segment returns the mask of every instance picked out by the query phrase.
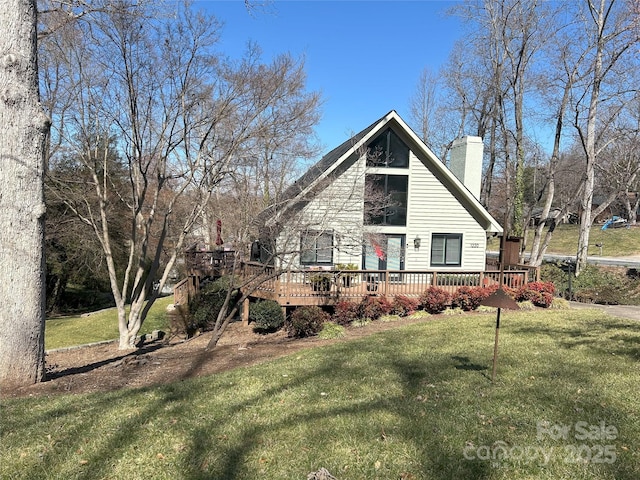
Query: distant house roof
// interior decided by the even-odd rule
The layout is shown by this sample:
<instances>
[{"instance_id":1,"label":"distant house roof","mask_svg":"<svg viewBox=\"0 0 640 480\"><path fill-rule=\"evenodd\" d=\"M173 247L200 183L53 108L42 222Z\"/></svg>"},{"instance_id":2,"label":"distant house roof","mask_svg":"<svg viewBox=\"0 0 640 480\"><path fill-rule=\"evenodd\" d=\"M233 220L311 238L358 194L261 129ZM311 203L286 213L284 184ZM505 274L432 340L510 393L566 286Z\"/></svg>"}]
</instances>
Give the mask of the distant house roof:
<instances>
[{"instance_id":1,"label":"distant house roof","mask_svg":"<svg viewBox=\"0 0 640 480\"><path fill-rule=\"evenodd\" d=\"M278 215L282 215L291 209L297 212L307 197L313 196L327 184L320 181L332 175L337 176L348 168L359 156L359 152L377 135L387 127L391 127L409 145L411 149L423 163L451 192L487 232L494 233L502 233L502 228L499 224L470 192L436 156L401 118L393 109L388 113L326 154L304 174L283 192L277 203L268 208L260 214L261 219L265 221Z\"/></svg>"}]
</instances>

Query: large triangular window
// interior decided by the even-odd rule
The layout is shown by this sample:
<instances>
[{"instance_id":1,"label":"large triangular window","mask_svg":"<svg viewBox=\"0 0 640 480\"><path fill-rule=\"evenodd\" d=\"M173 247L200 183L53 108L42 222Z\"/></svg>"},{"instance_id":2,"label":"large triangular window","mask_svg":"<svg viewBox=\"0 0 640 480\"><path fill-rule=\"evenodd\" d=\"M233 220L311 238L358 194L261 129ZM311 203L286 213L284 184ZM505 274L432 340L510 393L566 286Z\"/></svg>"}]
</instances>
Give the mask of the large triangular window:
<instances>
[{"instance_id":1,"label":"large triangular window","mask_svg":"<svg viewBox=\"0 0 640 480\"><path fill-rule=\"evenodd\" d=\"M367 166L374 167L404 168L408 168L409 162L409 148L398 136L391 128L387 128L370 143L367 147Z\"/></svg>"},{"instance_id":2,"label":"large triangular window","mask_svg":"<svg viewBox=\"0 0 640 480\"><path fill-rule=\"evenodd\" d=\"M402 226L406 225L407 216L408 194L408 175L367 174L365 178L365 225L387 225Z\"/></svg>"}]
</instances>

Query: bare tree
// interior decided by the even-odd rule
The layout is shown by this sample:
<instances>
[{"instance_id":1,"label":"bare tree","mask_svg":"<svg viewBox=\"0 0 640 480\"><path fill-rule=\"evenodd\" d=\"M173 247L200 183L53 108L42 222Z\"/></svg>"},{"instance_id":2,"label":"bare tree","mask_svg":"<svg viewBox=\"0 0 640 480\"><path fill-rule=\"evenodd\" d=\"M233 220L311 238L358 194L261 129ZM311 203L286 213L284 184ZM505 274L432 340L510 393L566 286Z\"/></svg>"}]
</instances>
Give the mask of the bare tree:
<instances>
[{"instance_id":1,"label":"bare tree","mask_svg":"<svg viewBox=\"0 0 640 480\"><path fill-rule=\"evenodd\" d=\"M78 168L88 173L93 191L90 201L86 195L72 195L73 184L60 182L58 192L68 205L95 233L102 247L117 308L121 348L133 348L137 334L159 290L164 284L194 225L204 217L213 194L218 193L235 171L239 161L256 143L255 138L266 138L279 128L277 139L301 138L289 135L301 113L295 109L306 103L313 110L317 105L318 95L305 96L302 64L285 55L270 64L262 63L258 49L252 46L240 62L232 62L214 54L212 48L217 40L219 27L215 19L179 6L171 16L160 15L149 6L123 3L121 8L93 13L90 26L68 52L66 59L78 75L71 91L76 101L60 122L62 142L78 161ZM128 233L115 236L113 220L109 213L114 204L121 204L127 211ZM117 138L117 152L122 158L123 179L105 140L112 136ZM120 265L116 260L116 249L125 249L127 261ZM304 128L301 120L297 125L306 133L315 120L312 111ZM127 314L125 304L130 298L130 309ZM304 100L291 101L296 95Z\"/></svg>"},{"instance_id":2,"label":"bare tree","mask_svg":"<svg viewBox=\"0 0 640 480\"><path fill-rule=\"evenodd\" d=\"M172 24L158 22L145 12L135 10L128 4L122 8L92 14L91 29L81 36L88 42L79 42L68 53L69 70L77 72L77 81L70 92L77 101L60 124L67 126L60 130L61 138L89 177L93 195L89 198L84 191L78 196L73 183L57 177L59 188L55 192L92 229L101 244L117 309L121 348L133 348L137 333L157 293L152 287L158 274L161 287L176 259L176 249L167 257L164 270L160 271L165 242L173 224L176 203L192 185L221 172L206 150L206 141L213 128L197 116L203 90L200 77L208 72L201 51L215 39L215 26L185 10L178 12L180 20ZM130 227L123 246L115 234L110 205L120 202L129 213ZM178 250L203 204L196 202L188 213L180 219L182 233L172 240ZM111 135L116 134L124 160L125 180L109 160L114 154L107 140ZM126 265L117 265L115 252L121 246L126 252ZM128 315L124 306L129 298L132 303Z\"/></svg>"},{"instance_id":3,"label":"bare tree","mask_svg":"<svg viewBox=\"0 0 640 480\"><path fill-rule=\"evenodd\" d=\"M558 221L565 217L582 189L582 183L576 184L572 193L559 201L556 192L556 182L561 153L561 143L564 135L566 118L570 107L571 95L575 84L580 80L579 76L580 68L584 59L584 53L574 51L570 36L565 30L562 25L558 25L555 34L547 46L548 67L542 70L536 82L537 87L541 93L540 97L552 114L548 116L554 119L555 124L552 151L548 164L546 184L543 193L543 205L539 222L536 226L530 254L529 263L535 266L541 265ZM554 205L559 205L559 209L554 215L550 217L551 210ZM545 234L544 227L548 227Z\"/></svg>"},{"instance_id":4,"label":"bare tree","mask_svg":"<svg viewBox=\"0 0 640 480\"><path fill-rule=\"evenodd\" d=\"M538 1L510 0L485 2L479 13L479 21L486 33L487 53L491 60L496 96L496 105L501 109L503 120L498 125L502 130L506 158L514 157L513 167L509 161L506 166L512 169L512 211L510 217L511 227L507 230L518 236L522 235L524 224L524 188L525 144L525 114L524 107L527 96L530 92L531 71L534 65L534 57L539 51L544 40L544 23L539 13ZM510 115L511 120L508 124L506 120Z\"/></svg>"},{"instance_id":5,"label":"bare tree","mask_svg":"<svg viewBox=\"0 0 640 480\"><path fill-rule=\"evenodd\" d=\"M504 219L504 227L508 232L520 235L524 226L524 172L526 156L527 133L525 104L530 104L533 92L531 85L532 72L535 68L535 58L545 40L546 22L541 14L541 5L536 0L500 0L502 1L468 2L452 10L471 24L473 28L457 49L465 53L457 62L454 55L448 69L448 83L453 86L457 103L466 107L462 115L469 115L477 129L477 134L485 139L488 144L488 159L481 191L481 202L486 205L491 205L494 179L501 175L501 195L511 201L502 203L496 213ZM464 117L461 125L469 124Z\"/></svg>"},{"instance_id":6,"label":"bare tree","mask_svg":"<svg viewBox=\"0 0 640 480\"><path fill-rule=\"evenodd\" d=\"M587 35L584 41L584 48L588 53L589 62L588 67L589 79L575 105L575 127L581 140L585 155L584 186L581 201L581 212L576 265L576 276L586 266L590 231L593 219L592 207L598 149L597 140L599 135L598 126L601 104L621 94L618 84L612 89L608 83L612 76L616 75L616 69L623 61L628 53L633 54L633 46L638 44L638 36L634 25L635 20L630 10L632 6L631 2L611 0L589 0L586 6L582 27ZM622 91L627 91L626 87L622 85ZM632 60L628 65L634 65Z\"/></svg>"},{"instance_id":7,"label":"bare tree","mask_svg":"<svg viewBox=\"0 0 640 480\"><path fill-rule=\"evenodd\" d=\"M454 90L457 103L465 106L463 124L469 111L483 112L478 120L479 135L489 137L489 158L482 190L482 200L496 214L504 218L506 231L519 233L524 223L523 178L528 139L527 131L532 122L553 121L556 132L548 171L542 216L548 216L555 201L555 174L562 149L561 141L568 137L564 124L566 112L574 110L573 122L585 152L585 174L582 182L573 189L573 195L581 195L581 226L578 273L586 258L588 231L592 222L591 200L594 190L596 158L612 137L603 135L612 122L611 112L627 103L633 82L615 82L616 78L636 78L629 73L635 68L636 61L622 62L638 39L637 2L618 0L587 1L579 4L563 4L561 12L552 4L530 0L507 0L496 2L469 2L454 10L472 23L473 29L467 37L467 58L475 54L468 62L487 79L483 91L489 93L488 101L479 101L482 97L474 94L480 82L466 82L467 89ZM471 68L449 69L449 85L465 85L465 79L475 78ZM539 262L545 250L541 238L544 223L538 226L532 261ZM570 194L559 208L565 214L573 201ZM547 113L535 118L536 106L547 107ZM539 100L549 97L545 88L556 92L553 102ZM499 195L492 202L494 184L501 187ZM607 102L607 120L598 106ZM552 48L542 49L550 40L554 40ZM536 84L542 84L537 91L532 88ZM547 241L552 233L551 229L547 233Z\"/></svg>"},{"instance_id":8,"label":"bare tree","mask_svg":"<svg viewBox=\"0 0 640 480\"><path fill-rule=\"evenodd\" d=\"M439 77L426 67L421 73L414 93L410 100L410 117L413 124L417 126L417 130L420 137L432 151L436 151L433 142L435 138L436 113L437 103L436 94L438 90Z\"/></svg>"},{"instance_id":9,"label":"bare tree","mask_svg":"<svg viewBox=\"0 0 640 480\"><path fill-rule=\"evenodd\" d=\"M617 144L616 153L618 178L624 179L624 190L620 193L622 203L626 212L626 217L631 225L637 224L637 213L640 206L640 129L636 128L635 132L630 132L627 138Z\"/></svg>"},{"instance_id":10,"label":"bare tree","mask_svg":"<svg viewBox=\"0 0 640 480\"><path fill-rule=\"evenodd\" d=\"M0 303L0 387L39 382L44 376L44 321L45 317L44 238L44 219L45 213L43 186L45 143L50 123L39 102L37 59L36 2L29 0L1 0L0 5L0 86L0 199L0 276L3 285Z\"/></svg>"},{"instance_id":11,"label":"bare tree","mask_svg":"<svg viewBox=\"0 0 640 480\"><path fill-rule=\"evenodd\" d=\"M594 194L598 194L600 198L597 206L593 208L593 216L594 220L606 211L615 203L624 205L626 212L626 218L634 224L636 213L632 207L632 198L637 210L637 201L634 195L637 191L638 179L640 172L640 158L637 150L638 142L638 131L625 131L617 127L611 132L614 138L598 153L601 159L595 166L595 183Z\"/></svg>"},{"instance_id":12,"label":"bare tree","mask_svg":"<svg viewBox=\"0 0 640 480\"><path fill-rule=\"evenodd\" d=\"M233 173L217 186L207 208L203 213L202 226L205 243L214 246L214 226L217 220L221 220L227 233L227 241L238 245L247 243L255 213L261 211L281 196L287 186L301 173L300 166L319 152L313 129L319 118L320 97L318 93L305 91L306 78L303 60L296 60L287 54L278 56L268 65L263 65L261 72L255 72L261 83L271 89L272 103L256 119L252 135L237 153ZM259 49L249 46L259 53Z\"/></svg>"}]
</instances>

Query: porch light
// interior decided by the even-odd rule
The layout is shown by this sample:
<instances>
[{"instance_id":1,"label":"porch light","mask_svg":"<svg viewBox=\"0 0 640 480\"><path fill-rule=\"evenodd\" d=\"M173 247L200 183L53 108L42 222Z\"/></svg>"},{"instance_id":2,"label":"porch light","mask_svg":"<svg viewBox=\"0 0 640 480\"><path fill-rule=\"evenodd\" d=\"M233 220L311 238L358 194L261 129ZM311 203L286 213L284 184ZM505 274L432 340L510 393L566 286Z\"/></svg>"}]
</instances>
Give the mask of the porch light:
<instances>
[{"instance_id":1,"label":"porch light","mask_svg":"<svg viewBox=\"0 0 640 480\"><path fill-rule=\"evenodd\" d=\"M417 235L414 240L414 249L418 251L421 245L421 240L419 236Z\"/></svg>"}]
</instances>

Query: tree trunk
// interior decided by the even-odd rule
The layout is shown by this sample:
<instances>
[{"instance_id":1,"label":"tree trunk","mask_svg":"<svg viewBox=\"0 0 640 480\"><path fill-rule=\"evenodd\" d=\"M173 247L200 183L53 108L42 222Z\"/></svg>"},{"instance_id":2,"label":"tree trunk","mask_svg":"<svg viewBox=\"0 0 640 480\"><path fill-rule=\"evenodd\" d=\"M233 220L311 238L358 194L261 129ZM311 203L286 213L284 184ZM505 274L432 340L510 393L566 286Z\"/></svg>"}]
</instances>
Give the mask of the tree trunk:
<instances>
[{"instance_id":1,"label":"tree trunk","mask_svg":"<svg viewBox=\"0 0 640 480\"><path fill-rule=\"evenodd\" d=\"M552 206L555 199L555 182L556 170L558 165L560 152L560 146L563 130L564 117L570 98L570 94L576 75L575 69L568 77L567 81L563 89L563 94L557 114L554 138L553 150L549 166L549 178L546 188L545 199L539 225L536 228L530 258L530 264L538 267L542 265L546 249L550 241L556 226L557 222L565 212L568 206L563 206L561 211L557 216L552 219L543 241L542 235L551 211Z\"/></svg>"},{"instance_id":2,"label":"tree trunk","mask_svg":"<svg viewBox=\"0 0 640 480\"><path fill-rule=\"evenodd\" d=\"M637 212L640 205L640 196L636 195L636 199L634 203L631 203L630 198L628 190L625 196L624 194L622 198L627 214L629 224L636 225L637 221Z\"/></svg>"},{"instance_id":3,"label":"tree trunk","mask_svg":"<svg viewBox=\"0 0 640 480\"><path fill-rule=\"evenodd\" d=\"M45 143L50 123L39 102L37 61L36 0L0 0L0 24L2 33L0 37L0 278L2 282L0 300L0 386L24 385L42 381L44 370L45 269L44 258L44 218L45 212L43 185Z\"/></svg>"},{"instance_id":4,"label":"tree trunk","mask_svg":"<svg viewBox=\"0 0 640 480\"><path fill-rule=\"evenodd\" d=\"M497 130L496 119L492 117L491 121L489 149L489 162L482 185L481 196L480 200L483 206L488 207L491 199L492 185L497 155L496 148L497 143L496 134Z\"/></svg>"},{"instance_id":5,"label":"tree trunk","mask_svg":"<svg viewBox=\"0 0 640 480\"><path fill-rule=\"evenodd\" d=\"M580 204L582 211L581 211L575 273L577 277L587 265L588 245L593 218L591 213L595 181L596 133L597 113L600 89L602 68L602 58L604 54L604 45L603 34L605 22L605 2L601 0L599 11L593 12L597 30L597 41L593 69L593 82L591 88L586 131L586 137L583 141L586 159L585 179L583 193Z\"/></svg>"},{"instance_id":6,"label":"tree trunk","mask_svg":"<svg viewBox=\"0 0 640 480\"><path fill-rule=\"evenodd\" d=\"M524 89L522 85L522 79L519 80L520 86L517 92L514 86L515 103L514 110L516 133L516 156L513 201L513 218L512 233L516 236L521 237L525 236L524 231L525 227L524 222L524 158L525 154L524 149L523 105Z\"/></svg>"}]
</instances>

